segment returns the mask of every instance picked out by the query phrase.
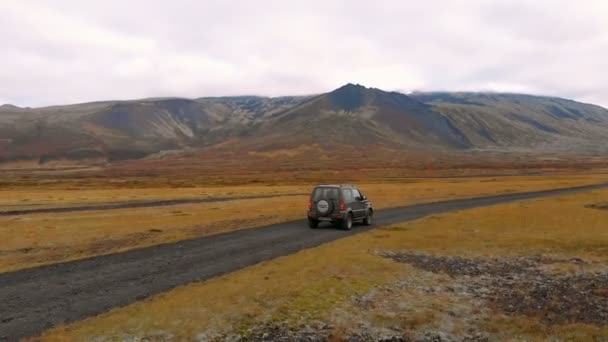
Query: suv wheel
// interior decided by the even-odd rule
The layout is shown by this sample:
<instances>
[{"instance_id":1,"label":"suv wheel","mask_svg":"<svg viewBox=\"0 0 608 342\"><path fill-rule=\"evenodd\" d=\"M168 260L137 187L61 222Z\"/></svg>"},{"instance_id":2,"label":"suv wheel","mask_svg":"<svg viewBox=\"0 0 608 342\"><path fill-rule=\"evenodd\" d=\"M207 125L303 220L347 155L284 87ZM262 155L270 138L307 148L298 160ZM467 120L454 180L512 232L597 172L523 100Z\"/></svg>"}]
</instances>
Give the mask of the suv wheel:
<instances>
[{"instance_id":1,"label":"suv wheel","mask_svg":"<svg viewBox=\"0 0 608 342\"><path fill-rule=\"evenodd\" d=\"M363 224L368 226L372 224L372 216L373 216L372 212L368 211L367 210L366 216L363 221Z\"/></svg>"},{"instance_id":2,"label":"suv wheel","mask_svg":"<svg viewBox=\"0 0 608 342\"><path fill-rule=\"evenodd\" d=\"M353 217L351 213L350 212L342 222L342 229L347 230L351 230L352 228L353 221Z\"/></svg>"},{"instance_id":3,"label":"suv wheel","mask_svg":"<svg viewBox=\"0 0 608 342\"><path fill-rule=\"evenodd\" d=\"M318 227L319 221L314 219L309 218L308 221L309 227L313 229Z\"/></svg>"}]
</instances>

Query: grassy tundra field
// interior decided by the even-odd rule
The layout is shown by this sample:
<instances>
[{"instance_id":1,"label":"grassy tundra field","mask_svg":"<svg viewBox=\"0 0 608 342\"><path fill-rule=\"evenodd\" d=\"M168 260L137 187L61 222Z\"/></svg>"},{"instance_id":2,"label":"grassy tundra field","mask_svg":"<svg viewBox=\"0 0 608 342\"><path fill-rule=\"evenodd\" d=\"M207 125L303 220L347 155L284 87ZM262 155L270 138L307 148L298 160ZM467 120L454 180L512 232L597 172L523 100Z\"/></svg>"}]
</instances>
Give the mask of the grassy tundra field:
<instances>
[{"instance_id":1,"label":"grassy tundra field","mask_svg":"<svg viewBox=\"0 0 608 342\"><path fill-rule=\"evenodd\" d=\"M15 334L51 314L52 323L20 335L35 341L216 340L375 340L381 337L419 340L507 338L513 336L536 339L555 337L590 338L606 335L608 282L606 278L608 189L439 214L412 221L383 226L346 239L340 231L310 231L304 221L306 204L313 182L266 175L273 182L207 183L186 176L93 178L83 175L65 178L24 172L17 178L4 178L0 192L0 272L9 285L0 289L0 297L7 301L1 324ZM427 178L403 177L371 178L355 182L379 210L433 202L556 189L608 183L608 174L598 171L503 176L495 175ZM147 249L143 259L128 253L130 271L106 258L94 259L92 264L82 259L156 246L180 249L187 240L300 219L302 227L289 222L273 237L240 231L253 237L237 241L228 259L207 259L218 253L215 243L182 258L182 251L157 253L158 249ZM268 251L294 242L280 236L300 236L303 240L338 233L340 240L261 263L257 261L207 277L193 277L150 293L148 287L174 279L165 265L185 270L176 279L216 266L220 268L258 252L255 246L268 243ZM121 275L141 272L141 283L135 287ZM128 291L137 289L141 295L129 300ZM77 269L63 262L81 260ZM104 283L99 292L89 290L99 282ZM37 293L40 286L47 288L48 295ZM41 298L40 306L27 298ZM80 312L76 318L69 318L72 311ZM71 281L61 277L68 271ZM55 264L52 268L35 268Z\"/></svg>"},{"instance_id":2,"label":"grassy tundra field","mask_svg":"<svg viewBox=\"0 0 608 342\"><path fill-rule=\"evenodd\" d=\"M33 213L18 215L0 215L0 234L4 237L0 242L0 271L4 272L159 244L173 242L218 233L303 218L311 185L281 185L207 186L179 188L153 186L125 188L59 187L55 183L36 187L9 186L0 190L0 212L15 210L34 210L44 208L66 208L62 213ZM388 182L358 183L378 209L453 199L578 186L605 182L608 177L602 174L581 174L545 176L409 179ZM69 211L78 205L127 204L126 208L107 210ZM163 206L156 205L155 201L176 200L210 200L204 203L191 203ZM127 203L149 201L149 206L129 208ZM248 198L252 196L268 196L263 198Z\"/></svg>"},{"instance_id":3,"label":"grassy tundra field","mask_svg":"<svg viewBox=\"0 0 608 342\"><path fill-rule=\"evenodd\" d=\"M405 223L384 227L270 261L204 282L188 285L71 325L60 326L45 333L40 339L49 341L128 340L141 337L156 341L169 340L219 340L240 337L253 341L283 338L337 340L353 337L365 340L374 336L394 337L399 336L413 339L530 340L605 340L608 333L606 326L608 303L608 189L511 203L436 215ZM390 187L379 185L363 187L370 193L387 201L387 206L399 204L381 196L382 190L395 189L392 196L414 195L404 201L445 199L450 196L467 196L492 192L529 190L564 185L564 179L482 179L423 181ZM600 179L581 177L577 182L587 182ZM425 189L450 189L427 194Z\"/></svg>"}]
</instances>

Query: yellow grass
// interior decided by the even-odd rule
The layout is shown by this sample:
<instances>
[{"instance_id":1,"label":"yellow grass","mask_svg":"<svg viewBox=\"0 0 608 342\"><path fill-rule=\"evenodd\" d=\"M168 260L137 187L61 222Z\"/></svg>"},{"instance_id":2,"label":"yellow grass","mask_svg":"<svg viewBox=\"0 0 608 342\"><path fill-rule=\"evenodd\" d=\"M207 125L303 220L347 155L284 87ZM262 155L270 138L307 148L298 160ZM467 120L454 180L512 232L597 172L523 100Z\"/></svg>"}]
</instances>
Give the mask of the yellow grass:
<instances>
[{"instance_id":1,"label":"yellow grass","mask_svg":"<svg viewBox=\"0 0 608 342\"><path fill-rule=\"evenodd\" d=\"M0 243L0 249L4 250L0 257L0 270L3 271L115 252L222 232L229 230L275 223L301 217L305 200L305 196L299 196L299 201L290 197L280 197L263 199L238 200L223 202L160 207L52 214L37 214L22 216L1 218L0 231L5 238Z\"/></svg>"},{"instance_id":2,"label":"yellow grass","mask_svg":"<svg viewBox=\"0 0 608 342\"><path fill-rule=\"evenodd\" d=\"M385 317L380 310L363 311L352 304L352 296L365 293L375 286L404 279L429 285L449 281L448 276L427 274L404 264L399 264L374 255L373 250L409 250L439 254L481 256L543 255L571 258L592 259L605 264L608 258L608 211L586 208L586 204L608 202L608 189L549 198L523 201L438 215L375 230L267 262L211 280L182 287L81 322L56 328L43 335L43 340L89 340L95 337L111 337L122 339L134 336L173 336L178 339L188 339L241 329L266 320L297 322L309 319L327 320L338 326L348 326L354 317L393 324L396 317ZM532 318L497 314L483 325L496 333L496 338L548 339L567 336L578 340L608 335L608 328L581 324L546 326ZM439 317L449 309L465 314L475 308L461 299L402 291L400 300L410 304L401 308L407 318L399 321L409 327L438 325Z\"/></svg>"},{"instance_id":3,"label":"yellow grass","mask_svg":"<svg viewBox=\"0 0 608 342\"><path fill-rule=\"evenodd\" d=\"M130 201L151 201L173 199L196 199L212 197L234 197L302 193L309 189L305 186L261 186L229 186L178 188L168 188L164 187L148 188L86 189L50 189L42 187L39 189L13 188L0 190L0 211L26 209L75 206L88 204L111 203Z\"/></svg>"},{"instance_id":4,"label":"yellow grass","mask_svg":"<svg viewBox=\"0 0 608 342\"><path fill-rule=\"evenodd\" d=\"M128 201L149 201L173 199L194 199L212 197L230 197L303 193L310 191L310 185L258 185L224 186L168 187L129 187L129 182L117 181L98 185L99 188L92 189L88 186L78 185L56 188L54 184L41 184L35 188L30 187L8 186L0 187L0 211L39 208L72 206L87 204L112 203ZM542 177L536 176L459 178L432 179L416 178L379 183L362 183L358 184L379 202L388 205L387 200L397 204L407 201L436 200L469 193L475 195L524 190L529 186L533 189L544 189L556 187L590 184L608 180L608 174L573 174ZM289 181L283 178L276 181Z\"/></svg>"},{"instance_id":5,"label":"yellow grass","mask_svg":"<svg viewBox=\"0 0 608 342\"><path fill-rule=\"evenodd\" d=\"M18 216L0 216L0 236L6 237L0 241L0 272L116 252L163 243L171 242L238 229L246 228L303 218L308 195L258 199L236 200L224 202L157 207L62 213L33 214ZM457 179L415 179L405 182L360 184L361 188L373 201L377 209L458 198L490 195L500 193L530 191L597 183L604 180L598 176L556 176L551 178L518 177ZM265 195L308 193L311 187L297 186L242 186L238 187L219 187L170 189L164 188L109 190L52 190L42 191L14 190L6 191L1 203L14 203L28 199L31 203L43 204L46 196L62 198L65 204L99 202L114 200L139 200L183 198Z\"/></svg>"}]
</instances>

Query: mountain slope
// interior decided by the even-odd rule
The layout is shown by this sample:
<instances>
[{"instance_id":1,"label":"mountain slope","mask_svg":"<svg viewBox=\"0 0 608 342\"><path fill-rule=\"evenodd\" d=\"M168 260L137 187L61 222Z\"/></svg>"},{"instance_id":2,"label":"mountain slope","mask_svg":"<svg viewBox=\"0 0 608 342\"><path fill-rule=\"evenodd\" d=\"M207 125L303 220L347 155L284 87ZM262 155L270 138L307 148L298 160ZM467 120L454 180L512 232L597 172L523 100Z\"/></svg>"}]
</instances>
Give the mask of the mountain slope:
<instances>
[{"instance_id":1,"label":"mountain slope","mask_svg":"<svg viewBox=\"0 0 608 342\"><path fill-rule=\"evenodd\" d=\"M475 147L481 149L524 150L582 153L605 153L608 139L608 110L598 106L557 98L516 94L472 93L415 93L412 97L431 106L449 118L456 128L465 134Z\"/></svg>"},{"instance_id":2,"label":"mountain slope","mask_svg":"<svg viewBox=\"0 0 608 342\"><path fill-rule=\"evenodd\" d=\"M140 158L164 150L182 149L188 147L202 147L214 144L239 135L254 122L264 119L264 115L292 106L300 101L301 97L276 98L272 99L259 97L215 98L203 98L195 100L172 98L101 102L33 109L23 109L11 106L3 106L0 110L0 160L31 159L39 159L43 161L56 158L71 158L75 159L92 158L112 160Z\"/></svg>"},{"instance_id":3,"label":"mountain slope","mask_svg":"<svg viewBox=\"0 0 608 342\"><path fill-rule=\"evenodd\" d=\"M429 106L400 93L388 92L352 84L348 84L331 92L314 97L291 109L276 115L259 127L255 133L265 137L264 143L277 146L286 143L292 145L316 143L321 145L334 144L361 145L386 145L404 148L428 147L449 148L464 148L469 146L467 139L441 114L435 111ZM287 131L290 139L284 139Z\"/></svg>"},{"instance_id":4,"label":"mountain slope","mask_svg":"<svg viewBox=\"0 0 608 342\"><path fill-rule=\"evenodd\" d=\"M314 96L269 98L256 96L206 97L196 99L160 98L126 101L109 101L31 109L6 105L0 106L0 161L21 160L37 160L42 163L54 159L94 160L98 162L140 158L166 150L187 151L220 147L229 155L231 150L259 152L305 148L303 154L310 149L332 151L326 158L340 158L340 153L353 154L363 145L371 151L383 149L389 157L391 153L417 153L431 156L470 151L485 153L557 153L607 156L608 152L608 111L601 107L558 98L513 94L475 93L416 93L408 95L348 84L331 92Z\"/></svg>"}]
</instances>

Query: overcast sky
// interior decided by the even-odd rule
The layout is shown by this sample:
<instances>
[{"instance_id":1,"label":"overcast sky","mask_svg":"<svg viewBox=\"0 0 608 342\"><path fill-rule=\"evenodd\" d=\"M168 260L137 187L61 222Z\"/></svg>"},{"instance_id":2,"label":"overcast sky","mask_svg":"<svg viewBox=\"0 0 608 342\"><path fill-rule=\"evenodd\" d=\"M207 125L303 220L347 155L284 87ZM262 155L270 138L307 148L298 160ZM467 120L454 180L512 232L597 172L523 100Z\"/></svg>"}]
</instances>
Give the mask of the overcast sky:
<instances>
[{"instance_id":1,"label":"overcast sky","mask_svg":"<svg viewBox=\"0 0 608 342\"><path fill-rule=\"evenodd\" d=\"M195 1L92 1L72 0L12 1L0 1L0 103L34 106L101 100L167 96L191 97L248 94L276 96L325 92L348 82L403 92L418 90L500 91L555 95L608 106L608 1L537 0L457 1L416 0L372 1L262 1L199 0Z\"/></svg>"}]
</instances>

